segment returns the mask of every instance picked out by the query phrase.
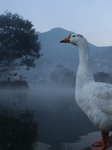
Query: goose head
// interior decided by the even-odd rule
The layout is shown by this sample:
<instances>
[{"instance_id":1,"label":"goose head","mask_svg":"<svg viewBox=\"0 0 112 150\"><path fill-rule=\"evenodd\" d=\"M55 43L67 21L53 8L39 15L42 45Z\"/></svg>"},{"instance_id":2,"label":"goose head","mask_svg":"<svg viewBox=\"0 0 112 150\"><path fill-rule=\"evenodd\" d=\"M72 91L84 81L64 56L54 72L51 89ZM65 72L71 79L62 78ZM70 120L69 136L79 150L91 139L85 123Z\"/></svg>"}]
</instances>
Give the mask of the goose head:
<instances>
[{"instance_id":1,"label":"goose head","mask_svg":"<svg viewBox=\"0 0 112 150\"><path fill-rule=\"evenodd\" d=\"M82 35L78 34L70 34L68 37L60 41L60 43L70 43L74 45L78 46L79 44L84 38Z\"/></svg>"}]
</instances>

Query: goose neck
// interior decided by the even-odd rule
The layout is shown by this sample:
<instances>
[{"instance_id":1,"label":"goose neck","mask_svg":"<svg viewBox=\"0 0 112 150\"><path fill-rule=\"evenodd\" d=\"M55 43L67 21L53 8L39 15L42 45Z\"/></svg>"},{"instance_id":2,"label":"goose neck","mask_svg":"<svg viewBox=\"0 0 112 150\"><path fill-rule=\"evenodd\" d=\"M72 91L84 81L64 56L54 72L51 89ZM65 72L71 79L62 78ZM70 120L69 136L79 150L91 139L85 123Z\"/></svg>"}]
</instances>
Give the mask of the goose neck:
<instances>
[{"instance_id":1,"label":"goose neck","mask_svg":"<svg viewBox=\"0 0 112 150\"><path fill-rule=\"evenodd\" d=\"M83 43L82 41L78 47L79 49L79 64L76 80L76 87L80 87L78 86L84 87L82 86L89 82L93 82L94 80L92 71L90 63L89 49L88 46L87 41L83 41Z\"/></svg>"}]
</instances>

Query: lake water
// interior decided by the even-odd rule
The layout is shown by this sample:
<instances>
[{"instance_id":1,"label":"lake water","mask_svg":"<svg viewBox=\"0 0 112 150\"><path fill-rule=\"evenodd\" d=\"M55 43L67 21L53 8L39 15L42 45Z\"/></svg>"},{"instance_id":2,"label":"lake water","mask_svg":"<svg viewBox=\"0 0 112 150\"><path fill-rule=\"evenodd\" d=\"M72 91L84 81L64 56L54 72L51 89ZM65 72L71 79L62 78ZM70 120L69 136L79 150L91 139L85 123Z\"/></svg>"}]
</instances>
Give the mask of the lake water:
<instances>
[{"instance_id":1,"label":"lake water","mask_svg":"<svg viewBox=\"0 0 112 150\"><path fill-rule=\"evenodd\" d=\"M76 104L74 96L74 88L58 88L51 86L31 86L29 90L0 90L0 150L81 150L85 148L95 141L101 138L99 130L94 126Z\"/></svg>"}]
</instances>

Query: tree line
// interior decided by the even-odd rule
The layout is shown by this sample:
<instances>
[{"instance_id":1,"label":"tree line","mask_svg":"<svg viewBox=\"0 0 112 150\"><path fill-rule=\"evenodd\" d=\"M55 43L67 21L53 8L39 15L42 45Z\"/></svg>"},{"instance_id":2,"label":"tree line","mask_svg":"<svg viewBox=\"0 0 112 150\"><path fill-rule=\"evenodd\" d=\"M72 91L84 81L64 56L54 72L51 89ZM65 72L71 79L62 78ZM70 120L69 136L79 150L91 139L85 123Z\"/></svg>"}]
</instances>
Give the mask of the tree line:
<instances>
[{"instance_id":1,"label":"tree line","mask_svg":"<svg viewBox=\"0 0 112 150\"><path fill-rule=\"evenodd\" d=\"M75 86L76 76L75 72L74 71L64 67L63 65L57 65L53 71L52 72L50 76L50 82L51 82L55 85L68 87L71 86L69 87L73 87ZM94 74L94 78L96 82L101 82L108 83L112 84L112 74L110 73L100 72L98 72Z\"/></svg>"}]
</instances>

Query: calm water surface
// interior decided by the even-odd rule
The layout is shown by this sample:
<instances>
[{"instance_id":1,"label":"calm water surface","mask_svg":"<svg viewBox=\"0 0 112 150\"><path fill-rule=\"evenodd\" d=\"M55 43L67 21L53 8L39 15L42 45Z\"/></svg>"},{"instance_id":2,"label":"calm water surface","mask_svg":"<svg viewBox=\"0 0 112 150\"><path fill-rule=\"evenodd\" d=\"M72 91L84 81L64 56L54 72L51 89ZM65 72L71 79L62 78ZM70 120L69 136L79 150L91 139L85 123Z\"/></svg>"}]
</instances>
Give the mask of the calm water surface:
<instances>
[{"instance_id":1,"label":"calm water surface","mask_svg":"<svg viewBox=\"0 0 112 150\"><path fill-rule=\"evenodd\" d=\"M77 105L74 98L74 89L70 88L69 89L65 88L59 88L47 86L31 86L29 90L0 90L0 150L80 150L88 146L97 139L101 139L100 134L98 130L89 120L86 116L80 109Z\"/></svg>"}]
</instances>

